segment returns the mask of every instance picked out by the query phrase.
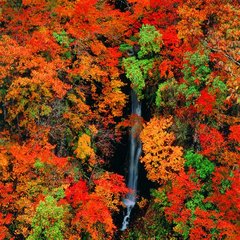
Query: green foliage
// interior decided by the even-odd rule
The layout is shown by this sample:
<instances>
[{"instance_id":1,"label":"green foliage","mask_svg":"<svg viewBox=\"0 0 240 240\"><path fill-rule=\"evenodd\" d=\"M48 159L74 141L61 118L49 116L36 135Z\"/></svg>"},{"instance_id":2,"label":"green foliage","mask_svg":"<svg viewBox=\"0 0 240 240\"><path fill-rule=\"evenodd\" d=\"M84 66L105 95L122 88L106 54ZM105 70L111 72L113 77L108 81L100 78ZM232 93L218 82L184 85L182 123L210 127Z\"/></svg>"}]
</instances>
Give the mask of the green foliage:
<instances>
[{"instance_id":1,"label":"green foliage","mask_svg":"<svg viewBox=\"0 0 240 240\"><path fill-rule=\"evenodd\" d=\"M226 85L223 81L221 81L219 77L216 77L213 82L212 84L212 88L216 90L217 89L222 93L226 93L228 89Z\"/></svg>"},{"instance_id":2,"label":"green foliage","mask_svg":"<svg viewBox=\"0 0 240 240\"><path fill-rule=\"evenodd\" d=\"M189 63L196 66L196 67L200 67L208 63L209 61L208 53L206 51L204 54L200 54L200 52L195 52L195 53L191 55L190 53L187 53L187 57L189 58Z\"/></svg>"},{"instance_id":3,"label":"green foliage","mask_svg":"<svg viewBox=\"0 0 240 240\"><path fill-rule=\"evenodd\" d=\"M121 52L125 52L131 50L132 50L132 46L128 44L121 44L119 48L119 49Z\"/></svg>"},{"instance_id":4,"label":"green foliage","mask_svg":"<svg viewBox=\"0 0 240 240\"><path fill-rule=\"evenodd\" d=\"M216 95L216 101L218 105L222 104L225 99L226 99L228 91L227 85L222 81L221 81L219 77L216 77L213 81L209 89L209 92Z\"/></svg>"},{"instance_id":5,"label":"green foliage","mask_svg":"<svg viewBox=\"0 0 240 240\"><path fill-rule=\"evenodd\" d=\"M41 108L40 116L49 116L52 111L52 108L51 107L44 104L43 104Z\"/></svg>"},{"instance_id":6,"label":"green foliage","mask_svg":"<svg viewBox=\"0 0 240 240\"><path fill-rule=\"evenodd\" d=\"M200 96L199 90L198 90L196 86L189 86L189 87L184 89L184 87L182 93L184 93L185 96L187 100L193 99L194 98L198 98L196 97ZM189 103L189 101L186 102Z\"/></svg>"},{"instance_id":7,"label":"green foliage","mask_svg":"<svg viewBox=\"0 0 240 240\"><path fill-rule=\"evenodd\" d=\"M168 79L168 80L160 84L159 83L158 89L156 93L156 98L155 102L157 107L176 107L177 103L177 83L175 79L173 77L172 79Z\"/></svg>"},{"instance_id":8,"label":"green foliage","mask_svg":"<svg viewBox=\"0 0 240 240\"><path fill-rule=\"evenodd\" d=\"M34 166L36 169L40 169L44 168L45 164L43 162L42 163L40 159L36 159L35 164L34 162Z\"/></svg>"},{"instance_id":9,"label":"green foliage","mask_svg":"<svg viewBox=\"0 0 240 240\"><path fill-rule=\"evenodd\" d=\"M161 83L160 85L159 83L158 89L156 93L156 98L155 102L157 107L160 107L163 102L162 96L162 92L165 88L167 84L165 83Z\"/></svg>"},{"instance_id":10,"label":"green foliage","mask_svg":"<svg viewBox=\"0 0 240 240\"><path fill-rule=\"evenodd\" d=\"M184 59L188 61L188 63L183 65L185 66L184 67L182 71L184 75L184 79L186 82L178 86L178 92L179 94L183 94L186 98L186 106L191 106L189 105L194 104L195 99L197 99L200 95L200 91L207 83L208 78L209 80L209 75L211 71L208 65L209 62L208 53L206 50L203 55L198 52L192 53L187 53Z\"/></svg>"},{"instance_id":11,"label":"green foliage","mask_svg":"<svg viewBox=\"0 0 240 240\"><path fill-rule=\"evenodd\" d=\"M161 190L151 189L151 194L156 200L155 205L154 203L153 207L158 209L159 211L160 207L162 209L165 207L169 206L169 204L166 192L165 190Z\"/></svg>"},{"instance_id":12,"label":"green foliage","mask_svg":"<svg viewBox=\"0 0 240 240\"><path fill-rule=\"evenodd\" d=\"M56 200L59 200L64 198L65 196L65 192L63 188L61 187L59 188L57 188L54 193L54 196Z\"/></svg>"},{"instance_id":13,"label":"green foliage","mask_svg":"<svg viewBox=\"0 0 240 240\"><path fill-rule=\"evenodd\" d=\"M140 38L138 42L141 47L139 53L138 51L138 56L140 59L146 57L146 55L151 54L156 54L160 52L160 47L162 44L162 35L158 32L154 26L148 25L142 25L139 35Z\"/></svg>"},{"instance_id":14,"label":"green foliage","mask_svg":"<svg viewBox=\"0 0 240 240\"><path fill-rule=\"evenodd\" d=\"M177 225L173 228L176 230L177 230L179 229L184 240L185 240L189 239L189 235L190 227L186 224L182 222L176 222L175 224Z\"/></svg>"},{"instance_id":15,"label":"green foliage","mask_svg":"<svg viewBox=\"0 0 240 240\"><path fill-rule=\"evenodd\" d=\"M211 210L215 209L215 207L213 203L209 202L204 202L202 209L207 210Z\"/></svg>"},{"instance_id":16,"label":"green foliage","mask_svg":"<svg viewBox=\"0 0 240 240\"><path fill-rule=\"evenodd\" d=\"M202 81L204 82L208 79L209 75L209 74L211 71L209 67L204 65L200 66L199 66L195 73L198 78Z\"/></svg>"},{"instance_id":17,"label":"green foliage","mask_svg":"<svg viewBox=\"0 0 240 240\"><path fill-rule=\"evenodd\" d=\"M194 153L191 149L190 151L187 151L184 157L186 159L185 166L188 167L194 167L192 168L196 169L196 173L198 174L200 178L204 179L210 176L214 170L215 164L210 161L206 158L199 154Z\"/></svg>"},{"instance_id":18,"label":"green foliage","mask_svg":"<svg viewBox=\"0 0 240 240\"><path fill-rule=\"evenodd\" d=\"M207 82L205 81L209 78L209 74L211 71L208 65L209 61L208 53L206 50L202 55L200 52L196 52L192 54L188 53L186 55L186 60L189 60L189 64L185 64L182 72L184 73L184 79L190 83L197 79L201 82Z\"/></svg>"},{"instance_id":19,"label":"green foliage","mask_svg":"<svg viewBox=\"0 0 240 240\"><path fill-rule=\"evenodd\" d=\"M22 0L7 0L7 4L8 4L13 8L18 9L22 7Z\"/></svg>"},{"instance_id":20,"label":"green foliage","mask_svg":"<svg viewBox=\"0 0 240 240\"><path fill-rule=\"evenodd\" d=\"M225 180L222 180L221 184L220 193L225 194L228 189L230 189L231 185L231 181L227 179L223 179Z\"/></svg>"},{"instance_id":21,"label":"green foliage","mask_svg":"<svg viewBox=\"0 0 240 240\"><path fill-rule=\"evenodd\" d=\"M188 86L187 84L183 83L178 86L178 90L176 91L180 94L183 94L185 96L186 100L186 103L185 101L186 106L190 106L194 101L196 98L200 96L200 93L197 87L195 86Z\"/></svg>"},{"instance_id":22,"label":"green foliage","mask_svg":"<svg viewBox=\"0 0 240 240\"><path fill-rule=\"evenodd\" d=\"M39 205L36 210L36 214L32 222L32 235L28 236L27 240L60 240L64 239L63 234L63 230L65 226L63 220L64 214L64 210L62 206L57 206L57 202L55 198L51 196L47 196L44 201L40 201Z\"/></svg>"},{"instance_id":23,"label":"green foliage","mask_svg":"<svg viewBox=\"0 0 240 240\"><path fill-rule=\"evenodd\" d=\"M199 192L196 192L194 196L185 203L187 204L185 204L187 208L191 210L192 212L195 211L196 208L198 207L203 208L203 201L205 197Z\"/></svg>"},{"instance_id":24,"label":"green foliage","mask_svg":"<svg viewBox=\"0 0 240 240\"><path fill-rule=\"evenodd\" d=\"M63 55L64 58L67 59L71 59L72 57L71 51L66 51Z\"/></svg>"},{"instance_id":25,"label":"green foliage","mask_svg":"<svg viewBox=\"0 0 240 240\"><path fill-rule=\"evenodd\" d=\"M133 89L135 90L137 94L139 99L143 98L142 92L145 86L145 80L147 80L149 70L153 68L154 58L156 54L160 52L160 49L162 42L161 34L156 30L154 26L148 25L143 25L139 33L139 38L138 43L140 46L140 50L137 55L139 57L133 56L123 59L123 65L125 69L127 78L131 81L133 85ZM126 51L132 48L127 44L123 44L119 47L121 51Z\"/></svg>"},{"instance_id":26,"label":"green foliage","mask_svg":"<svg viewBox=\"0 0 240 240\"><path fill-rule=\"evenodd\" d=\"M131 57L123 59L123 64L126 70L126 74L127 78L129 78L133 85L133 88L136 92L139 98L143 98L142 91L145 86L145 81L147 78L147 74L149 70L153 67L153 59L145 59L139 60L135 58L137 57Z\"/></svg>"},{"instance_id":27,"label":"green foliage","mask_svg":"<svg viewBox=\"0 0 240 240\"><path fill-rule=\"evenodd\" d=\"M70 42L71 43L75 40L73 39L68 37L67 33L63 30L59 33L53 32L53 36L59 44L64 46L68 48L70 46Z\"/></svg>"}]
</instances>

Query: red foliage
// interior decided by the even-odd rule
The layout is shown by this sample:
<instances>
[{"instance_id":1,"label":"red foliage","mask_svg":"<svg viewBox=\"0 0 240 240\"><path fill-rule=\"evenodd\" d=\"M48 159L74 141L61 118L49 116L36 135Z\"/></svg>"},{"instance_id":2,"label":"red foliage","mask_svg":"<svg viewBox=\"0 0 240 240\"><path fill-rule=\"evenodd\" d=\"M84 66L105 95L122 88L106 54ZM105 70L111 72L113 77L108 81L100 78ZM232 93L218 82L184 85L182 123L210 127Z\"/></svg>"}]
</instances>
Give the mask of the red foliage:
<instances>
[{"instance_id":1,"label":"red foliage","mask_svg":"<svg viewBox=\"0 0 240 240\"><path fill-rule=\"evenodd\" d=\"M165 213L167 217L167 219L171 221L174 220L185 223L189 218L191 214L190 211L185 208L184 203L184 202L187 198L192 196L194 192L195 191L200 189L200 187L199 183L194 183L196 182L191 181L191 175L195 173L194 172L191 168L187 174L183 171L180 172L178 176L174 179L172 183L172 187L171 191L169 191L167 195L168 199L171 204L171 206L165 208Z\"/></svg>"},{"instance_id":2,"label":"red foliage","mask_svg":"<svg viewBox=\"0 0 240 240\"><path fill-rule=\"evenodd\" d=\"M72 222L75 224L79 225L80 227L85 229L90 233L93 240L103 239L112 239L110 236L112 236L113 232L116 228L113 223L110 211L109 210L105 204L101 200L98 196L92 195L91 196L89 200L83 207L78 210L75 217ZM97 224L103 224L103 225L106 232L109 236L103 233L98 230L97 225Z\"/></svg>"},{"instance_id":3,"label":"red foliage","mask_svg":"<svg viewBox=\"0 0 240 240\"><path fill-rule=\"evenodd\" d=\"M220 167L215 170L213 178L212 178L214 194L211 195L204 200L209 201L213 203L216 207L218 211L217 220L217 228L220 233L220 237L229 237L229 239L237 239L239 235L240 226L236 224L239 220L240 216L240 205L239 201L240 197L240 191L239 182L240 174L238 170L233 171L230 175L229 170L223 167ZM228 180L228 186L224 185L224 181L226 183Z\"/></svg>"},{"instance_id":4,"label":"red foliage","mask_svg":"<svg viewBox=\"0 0 240 240\"><path fill-rule=\"evenodd\" d=\"M68 188L67 188L65 192L66 198L69 203L71 203L72 206L76 208L79 204L83 204L84 203L89 199L88 190L87 186L85 181L81 180L79 180L79 181Z\"/></svg>"},{"instance_id":5,"label":"red foliage","mask_svg":"<svg viewBox=\"0 0 240 240\"><path fill-rule=\"evenodd\" d=\"M204 124L200 124L198 132L199 134L199 138L202 150L201 153L202 154L211 158L212 157L222 151L225 145L224 139L222 135L217 129L213 128L210 127Z\"/></svg>"},{"instance_id":6,"label":"red foliage","mask_svg":"<svg viewBox=\"0 0 240 240\"><path fill-rule=\"evenodd\" d=\"M209 197L208 200L210 200L214 202L217 206L221 213L225 215L225 218L229 220L236 221L239 219L240 215L240 206L239 202L240 194L240 188L238 183L240 175L239 171L238 170L232 171L231 176L230 177L229 170L223 167L218 167L220 168L217 168L212 179L213 181L213 187L215 194ZM229 186L225 188L222 186L223 182L224 181L229 181Z\"/></svg>"},{"instance_id":7,"label":"red foliage","mask_svg":"<svg viewBox=\"0 0 240 240\"><path fill-rule=\"evenodd\" d=\"M151 105L158 85L166 80L174 78L176 84L184 82L182 69L184 65L185 53L198 49L204 50L209 49L211 71L206 82L206 87L216 78L223 79L228 90L224 107L215 111L217 89L213 96L198 78L194 80L195 86L202 90L194 106L184 107L186 99L181 93L177 96L173 122L170 130L153 135L154 126L149 128L145 138L146 147L156 135L158 141L153 141L154 149L150 146L146 160L150 170L154 169L154 179L164 178L159 172L161 165L166 173L167 198L172 205L165 208L167 219L188 227L191 221L190 239L209 239L211 230L215 228L219 231L218 239L238 239L239 227L240 192L238 163L239 159L240 127L238 118L233 111L225 111L237 103L237 98L239 69L237 64L239 57L237 52L239 11L238 1L146 0L127 0L126 8L121 11L115 6L113 0L87 0L83 1L61 0L57 1L49 0L40 1L36 0L10 1L5 0L0 3L1 36L0 41L0 124L5 136L0 141L0 178L0 239L11 239L8 228L17 235L21 230L26 238L30 234L31 224L38 202L45 197L44 193L55 194L58 189L64 189L66 197L57 204L69 204L64 222L70 222L70 233L65 238L72 234L80 235L84 231L89 233L93 239L103 239L112 238L115 227L112 220L111 213L118 210L121 203L121 197L128 192L122 176L103 171L101 163L103 158L110 156L113 148L112 142L116 141L115 126L122 116L127 103L127 95L120 90L126 83L122 81L121 58L129 54L119 52L119 45L126 43L131 46L135 44L142 24L151 24L161 33L163 42L160 53L152 58L155 62L146 82L145 100ZM185 204L198 191L205 180L198 181L193 168L184 173L183 158L172 157L172 153L182 155L182 150L174 152L172 147L163 152L162 142L176 126L176 137L170 141L188 142L191 130L197 143L198 136L201 146L201 153L216 162L217 167L210 182L212 186L204 193L206 197L204 201L213 203L214 210L205 211L199 207L189 210ZM118 127L134 127L135 134L139 135L142 129L143 119L132 114L129 119L122 122ZM77 140L85 134L88 140L84 150L84 142L78 141L79 157L83 153L87 145L94 158L90 159L88 153L77 159L74 154ZM155 111L154 103L149 109L154 116L168 117L169 109L159 109ZM229 129L229 135L224 139L223 134L218 129ZM94 166L85 172L87 163ZM152 161L155 153L158 157L157 162ZM207 126L213 123L216 128ZM197 65L191 71L196 72ZM181 133L181 121L184 128ZM176 168L171 163L174 159Z\"/></svg>"},{"instance_id":8,"label":"red foliage","mask_svg":"<svg viewBox=\"0 0 240 240\"><path fill-rule=\"evenodd\" d=\"M7 208L13 201L13 188L11 183L7 183L5 184L1 182L0 183L0 224L0 240L2 240L6 238L9 234L9 232L7 226L8 225L11 223L13 214L11 212L10 214Z\"/></svg>"},{"instance_id":9,"label":"red foliage","mask_svg":"<svg viewBox=\"0 0 240 240\"><path fill-rule=\"evenodd\" d=\"M0 240L2 240L6 239L9 234L8 229L5 225L7 225L11 223L12 215L13 214L8 213L4 218L4 216L0 211Z\"/></svg>"},{"instance_id":10,"label":"red foliage","mask_svg":"<svg viewBox=\"0 0 240 240\"><path fill-rule=\"evenodd\" d=\"M90 233L93 239L102 239L103 235L108 240L108 236L112 236L113 231L116 227L114 226L110 210L116 211L118 206L120 203L121 195L128 191L123 181L123 177L117 174L111 174L107 172L100 178L93 181L96 185L95 192L91 193L90 192L85 181L84 180L80 180L76 183L66 189L65 193L67 202L71 204L74 209L74 216L71 223L80 231L83 229ZM97 224L102 224L104 228L107 235L106 235L97 228ZM64 201L61 202L64 204Z\"/></svg>"},{"instance_id":11,"label":"red foliage","mask_svg":"<svg viewBox=\"0 0 240 240\"><path fill-rule=\"evenodd\" d=\"M231 132L228 137L230 141L231 140L234 141L238 143L240 143L240 125L232 125L234 126L230 126L230 130Z\"/></svg>"},{"instance_id":12,"label":"red foliage","mask_svg":"<svg viewBox=\"0 0 240 240\"><path fill-rule=\"evenodd\" d=\"M13 194L12 196L13 190L13 184L11 183L5 183L5 184L1 182L0 183L0 206L6 206L13 201Z\"/></svg>"},{"instance_id":13,"label":"red foliage","mask_svg":"<svg viewBox=\"0 0 240 240\"><path fill-rule=\"evenodd\" d=\"M213 215L214 217L215 212L203 210L197 207L194 213L194 214L196 217L194 221L193 222L193 227L191 228L189 236L190 236L190 239L195 239L199 240L204 239L213 239L210 237L212 237L210 233L211 229L213 229L216 227L216 223L212 217Z\"/></svg>"},{"instance_id":14,"label":"red foliage","mask_svg":"<svg viewBox=\"0 0 240 240\"><path fill-rule=\"evenodd\" d=\"M178 47L180 43L180 40L177 35L177 30L175 26L169 26L168 28L164 29L161 30L162 36L163 34L162 38L165 46L169 48Z\"/></svg>"},{"instance_id":15,"label":"red foliage","mask_svg":"<svg viewBox=\"0 0 240 240\"><path fill-rule=\"evenodd\" d=\"M209 94L207 89L205 89L200 92L201 94L199 98L197 99L196 103L196 107L198 111L206 115L210 115L212 112L214 105L214 104L216 100L215 96Z\"/></svg>"}]
</instances>

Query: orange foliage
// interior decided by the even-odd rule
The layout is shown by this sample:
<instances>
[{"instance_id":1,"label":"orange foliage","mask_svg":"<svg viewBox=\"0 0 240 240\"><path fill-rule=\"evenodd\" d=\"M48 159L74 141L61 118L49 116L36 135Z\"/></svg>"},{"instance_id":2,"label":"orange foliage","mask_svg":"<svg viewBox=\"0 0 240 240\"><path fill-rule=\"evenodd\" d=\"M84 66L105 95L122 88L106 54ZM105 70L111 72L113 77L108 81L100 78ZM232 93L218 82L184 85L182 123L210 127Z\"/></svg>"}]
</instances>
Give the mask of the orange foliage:
<instances>
[{"instance_id":1,"label":"orange foliage","mask_svg":"<svg viewBox=\"0 0 240 240\"><path fill-rule=\"evenodd\" d=\"M231 151L226 149L225 151L224 149L224 151L219 159L219 162L221 162L221 164L229 166L238 166L240 157L240 153Z\"/></svg>"},{"instance_id":2,"label":"orange foliage","mask_svg":"<svg viewBox=\"0 0 240 240\"><path fill-rule=\"evenodd\" d=\"M212 229L217 228L220 238L237 239L239 230L236 224L239 210L239 189L238 185L239 175L239 119L236 112L238 102L239 62L238 46L239 42L239 19L240 13L237 0L230 1L208 0L171 0L131 0L125 1L99 0L72 1L66 0L24 0L20 1L1 1L0 6L1 34L0 43L0 222L0 239L26 239L30 233L32 220L38 204L46 195L55 196L59 189L66 193L57 203L67 209L63 221L69 228L69 232L63 236L67 239L78 239L87 232L94 239L113 239L116 229L111 214L118 211L121 204L121 197L128 192L122 176L102 170L100 163L111 156L114 142L120 138L115 132L116 122L123 121L118 127L138 126L134 129L136 136L140 134L144 154L141 159L147 171L147 177L151 180L169 187L166 197L172 205L165 208L165 214L168 220L187 224L190 219L189 239L208 239ZM179 82L183 83L184 54L204 48L209 50L209 85L216 76L223 80L218 82L226 91L221 109L217 110L219 90L214 90L212 96L210 90L200 85L199 79L193 79L199 93L194 104L186 107L185 100L181 93L173 94L177 99L175 109L158 109L165 117L153 117L144 127L142 118L131 115L129 120L120 120L128 99L122 89L127 84L122 76L121 58L129 54L137 54L136 37L142 24L152 25L162 34L163 44L146 81L146 102L153 97L156 86L173 77L177 92ZM179 129L186 126L186 141L194 139L194 143L190 146L213 161L217 161L217 168L211 180L211 192L206 199L214 204L215 210L205 211L199 207L194 208L195 219L192 218L192 212L184 205L187 198L191 199L200 187L193 169L184 172L183 148L175 145L175 136L171 130L173 119L168 116L169 112L181 121L186 121L185 126L177 123L173 126ZM120 52L119 47L124 43L130 48L129 52ZM180 225L176 225L174 231L182 235L183 231ZM120 11L117 7L118 2L126 6ZM187 136L190 130L194 131L194 136Z\"/></svg>"},{"instance_id":3,"label":"orange foliage","mask_svg":"<svg viewBox=\"0 0 240 240\"><path fill-rule=\"evenodd\" d=\"M144 165L147 171L147 176L150 180L160 182L164 182L171 179L175 178L179 171L183 169L184 160L182 156L183 155L182 148L178 146L173 145L175 138L173 133L167 131L172 124L172 118L160 118L154 117L146 124L141 133L140 136L143 146L144 155L140 160Z\"/></svg>"}]
</instances>

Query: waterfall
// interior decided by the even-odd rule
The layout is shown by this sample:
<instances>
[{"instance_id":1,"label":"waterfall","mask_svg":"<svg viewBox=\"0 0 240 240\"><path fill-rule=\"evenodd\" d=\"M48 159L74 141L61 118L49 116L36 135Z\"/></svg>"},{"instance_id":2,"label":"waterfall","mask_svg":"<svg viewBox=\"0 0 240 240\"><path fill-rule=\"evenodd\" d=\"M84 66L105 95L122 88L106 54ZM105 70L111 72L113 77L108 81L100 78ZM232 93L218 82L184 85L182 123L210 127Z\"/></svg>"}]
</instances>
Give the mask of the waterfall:
<instances>
[{"instance_id":1,"label":"waterfall","mask_svg":"<svg viewBox=\"0 0 240 240\"><path fill-rule=\"evenodd\" d=\"M140 119L141 115L141 103L138 101L136 93L133 90L131 93L131 107L132 105L131 114L136 117L135 118L133 122L133 125L131 129L130 138L130 147L129 162L128 177L128 181L127 185L130 190L131 188L131 192L127 194L126 198L122 201L126 206L126 213L124 217L121 230L124 231L127 227L129 223L131 211L134 206L135 206L136 200L137 185L138 173L138 162L141 155L141 144L139 136L141 125Z\"/></svg>"}]
</instances>

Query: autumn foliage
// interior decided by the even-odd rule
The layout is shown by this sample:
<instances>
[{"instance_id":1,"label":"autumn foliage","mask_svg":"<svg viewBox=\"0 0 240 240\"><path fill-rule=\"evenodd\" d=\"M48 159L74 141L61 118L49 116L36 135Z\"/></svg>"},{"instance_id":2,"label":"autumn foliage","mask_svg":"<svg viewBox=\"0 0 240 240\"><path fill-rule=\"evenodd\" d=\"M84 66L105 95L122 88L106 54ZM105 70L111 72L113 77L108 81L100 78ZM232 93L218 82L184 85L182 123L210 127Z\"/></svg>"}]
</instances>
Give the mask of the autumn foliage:
<instances>
[{"instance_id":1,"label":"autumn foliage","mask_svg":"<svg viewBox=\"0 0 240 240\"><path fill-rule=\"evenodd\" d=\"M0 234L0 240L23 239L33 240L46 239L114 239L118 230L116 217L122 207L122 199L128 192L124 177L113 171L114 161L121 161L118 172L123 172L127 150L120 156L116 156L118 146L126 146L125 140L129 129L137 123L142 145L142 154L140 161L146 172L148 180L154 182L153 188L139 214L139 219L124 233L120 233L118 237L125 239L239 239L239 193L240 126L239 121L239 64L239 1L195 0L140 0L41 0L3 0L0 4ZM143 106L143 117L130 115L130 99L128 95L133 88Z\"/></svg>"},{"instance_id":2,"label":"autumn foliage","mask_svg":"<svg viewBox=\"0 0 240 240\"><path fill-rule=\"evenodd\" d=\"M166 181L174 179L183 168L184 166L184 161L182 148L178 146L174 146L174 142L175 138L173 133L167 131L172 124L172 118L164 118L158 119L153 117L150 122L148 122L141 133L141 139L143 146L144 155L141 159L141 161L144 165L147 172L147 176L150 180L159 182Z\"/></svg>"}]
</instances>

